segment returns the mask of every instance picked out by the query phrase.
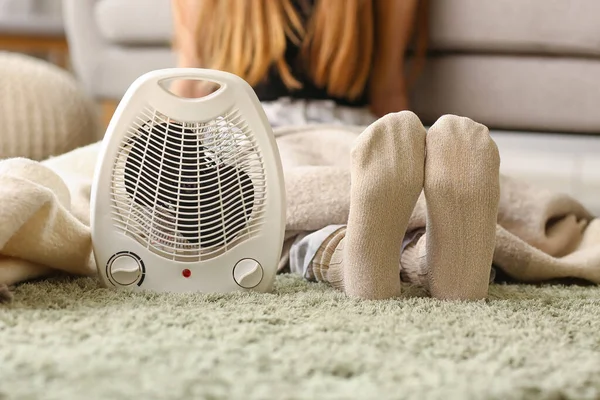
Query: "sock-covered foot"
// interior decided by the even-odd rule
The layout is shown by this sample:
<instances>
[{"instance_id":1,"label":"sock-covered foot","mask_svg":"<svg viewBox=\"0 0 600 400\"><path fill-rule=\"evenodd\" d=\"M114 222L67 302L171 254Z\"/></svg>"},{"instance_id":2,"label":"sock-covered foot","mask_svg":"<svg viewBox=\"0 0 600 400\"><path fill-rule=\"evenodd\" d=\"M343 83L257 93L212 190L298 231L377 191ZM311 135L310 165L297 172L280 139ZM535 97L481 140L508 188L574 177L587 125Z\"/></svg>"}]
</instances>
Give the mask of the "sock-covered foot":
<instances>
[{"instance_id":1,"label":"sock-covered foot","mask_svg":"<svg viewBox=\"0 0 600 400\"><path fill-rule=\"evenodd\" d=\"M351 197L349 217L343 246L343 283L345 292L350 296L368 299L385 299L399 296L401 291L399 272L401 243L412 211L422 189L424 176L425 130L417 116L412 112L405 111L398 113L388 114L371 125L358 137L352 151L351 188Z\"/></svg>"},{"instance_id":2,"label":"sock-covered foot","mask_svg":"<svg viewBox=\"0 0 600 400\"><path fill-rule=\"evenodd\" d=\"M327 283L339 290L344 291L343 270L344 266L343 259L344 239L346 231L346 226L339 228L327 237L323 242L309 265L310 274L313 279L319 282Z\"/></svg>"},{"instance_id":3,"label":"sock-covered foot","mask_svg":"<svg viewBox=\"0 0 600 400\"><path fill-rule=\"evenodd\" d=\"M412 285L423 286L427 286L426 282L428 273L426 251L426 234L419 232L402 251L401 258L400 273L401 281Z\"/></svg>"},{"instance_id":4,"label":"sock-covered foot","mask_svg":"<svg viewBox=\"0 0 600 400\"><path fill-rule=\"evenodd\" d=\"M486 127L467 118L448 115L440 118L428 131L426 142L427 152L425 170L424 192L427 202L426 250L428 271L427 285L432 297L440 299L473 300L487 298L494 249L499 196L499 168L500 160L498 150Z\"/></svg>"}]
</instances>

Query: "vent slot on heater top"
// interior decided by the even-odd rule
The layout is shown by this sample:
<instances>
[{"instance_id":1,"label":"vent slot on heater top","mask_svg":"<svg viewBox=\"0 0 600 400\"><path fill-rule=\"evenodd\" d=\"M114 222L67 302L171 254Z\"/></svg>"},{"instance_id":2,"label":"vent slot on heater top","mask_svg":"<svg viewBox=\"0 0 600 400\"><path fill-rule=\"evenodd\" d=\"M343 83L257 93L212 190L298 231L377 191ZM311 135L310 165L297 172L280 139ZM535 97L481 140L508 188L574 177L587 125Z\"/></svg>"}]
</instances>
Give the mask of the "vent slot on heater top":
<instances>
[{"instance_id":1,"label":"vent slot on heater top","mask_svg":"<svg viewBox=\"0 0 600 400\"><path fill-rule=\"evenodd\" d=\"M182 122L174 120L147 106L130 126L120 145L112 173L111 195L113 220L117 229L136 240L150 250L168 259L191 262L209 260L247 240L257 233L264 222L264 211L266 199L266 181L264 165L255 137L237 110L233 110L213 120L202 122Z\"/></svg>"}]
</instances>

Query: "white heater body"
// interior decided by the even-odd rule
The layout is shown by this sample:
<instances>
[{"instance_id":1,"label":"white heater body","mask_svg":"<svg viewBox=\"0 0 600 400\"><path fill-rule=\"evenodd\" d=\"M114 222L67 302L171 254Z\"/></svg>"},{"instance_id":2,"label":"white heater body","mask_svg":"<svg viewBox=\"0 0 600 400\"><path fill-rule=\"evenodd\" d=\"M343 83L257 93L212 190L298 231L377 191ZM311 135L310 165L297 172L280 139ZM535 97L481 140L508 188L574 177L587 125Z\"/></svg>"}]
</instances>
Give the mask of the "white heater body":
<instances>
[{"instance_id":1,"label":"white heater body","mask_svg":"<svg viewBox=\"0 0 600 400\"><path fill-rule=\"evenodd\" d=\"M285 222L285 190L280 157L271 128L257 97L250 85L236 75L214 70L174 68L150 72L137 79L131 86L120 103L109 125L102 144L91 193L91 232L95 259L102 282L109 287L170 292L228 292L242 290L271 291L284 238ZM168 91L165 84L175 79L193 79L213 82L221 86L210 95L196 99L181 98Z\"/></svg>"}]
</instances>

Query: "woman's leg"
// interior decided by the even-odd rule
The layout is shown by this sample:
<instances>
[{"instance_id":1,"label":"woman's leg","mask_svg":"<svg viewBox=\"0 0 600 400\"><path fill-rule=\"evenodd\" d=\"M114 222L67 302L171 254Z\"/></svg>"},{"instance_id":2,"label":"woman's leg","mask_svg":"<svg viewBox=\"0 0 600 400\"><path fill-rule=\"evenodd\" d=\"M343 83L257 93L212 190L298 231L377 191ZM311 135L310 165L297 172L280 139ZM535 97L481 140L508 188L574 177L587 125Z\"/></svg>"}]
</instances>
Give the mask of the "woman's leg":
<instances>
[{"instance_id":1,"label":"woman's leg","mask_svg":"<svg viewBox=\"0 0 600 400\"><path fill-rule=\"evenodd\" d=\"M374 2L375 37L376 39L374 61L370 76L369 95L371 112L380 117L388 113L409 109L405 69L406 51L416 28L421 28L417 33L424 34L422 27L416 26L419 4L418 0L379 0Z\"/></svg>"},{"instance_id":2,"label":"woman's leg","mask_svg":"<svg viewBox=\"0 0 600 400\"><path fill-rule=\"evenodd\" d=\"M347 226L332 233L324 242L311 264L314 277L320 281L326 281L351 296L369 299L385 299L400 295L400 249L411 213L423 187L425 147L425 130L416 115L407 111L384 116L367 128L358 138L352 153L350 212Z\"/></svg>"},{"instance_id":3,"label":"woman's leg","mask_svg":"<svg viewBox=\"0 0 600 400\"><path fill-rule=\"evenodd\" d=\"M406 234L408 243L402 252L401 259L401 265L400 274L402 282L417 286L428 287L429 269L427 265L427 236L424 232L416 232L417 235ZM489 283L493 282L496 276L496 269L491 268L489 278Z\"/></svg>"},{"instance_id":4,"label":"woman's leg","mask_svg":"<svg viewBox=\"0 0 600 400\"><path fill-rule=\"evenodd\" d=\"M173 45L177 58L177 67L182 68L200 68L202 65L198 50L202 39L198 37L196 33L200 14L200 2L196 0L171 0L173 15L173 22L174 30ZM197 98L202 97L210 93L213 89L199 81L191 80L179 79L172 82L170 86L170 91L179 96L190 98Z\"/></svg>"},{"instance_id":5,"label":"woman's leg","mask_svg":"<svg viewBox=\"0 0 600 400\"><path fill-rule=\"evenodd\" d=\"M419 232L401 253L401 248L408 220L420 191L418 174L404 163L416 168L420 165L422 132L415 121L414 129L396 129L396 133L406 140L401 144L388 142L393 136L388 129L387 142L383 139L386 129L373 129L377 123L364 133L355 150L355 155L369 155L368 162L362 163L353 157L353 181L351 201L351 216L347 229L341 228L326 238L310 264L311 279L328 283L349 294L365 298L389 298L399 293L400 253L402 258L402 273L406 281L424 285L434 298L468 300L487 298L494 249L499 192L499 153L486 127L466 118L445 115L433 125L426 136L427 156L424 171L424 186L427 203L427 225L425 233ZM373 143L384 144L390 149L396 149L393 157ZM386 196L395 191L393 196L402 200L395 203ZM362 185L355 185L355 178L364 180ZM382 172L381 164L387 165L387 174Z\"/></svg>"},{"instance_id":6,"label":"woman's leg","mask_svg":"<svg viewBox=\"0 0 600 400\"><path fill-rule=\"evenodd\" d=\"M426 142L427 154L425 168L424 191L427 203L426 244L426 262L427 268L426 285L433 298L471 300L487 298L492 259L494 254L499 196L499 170L500 160L498 150L486 127L467 118L448 115L442 117L429 129Z\"/></svg>"}]
</instances>

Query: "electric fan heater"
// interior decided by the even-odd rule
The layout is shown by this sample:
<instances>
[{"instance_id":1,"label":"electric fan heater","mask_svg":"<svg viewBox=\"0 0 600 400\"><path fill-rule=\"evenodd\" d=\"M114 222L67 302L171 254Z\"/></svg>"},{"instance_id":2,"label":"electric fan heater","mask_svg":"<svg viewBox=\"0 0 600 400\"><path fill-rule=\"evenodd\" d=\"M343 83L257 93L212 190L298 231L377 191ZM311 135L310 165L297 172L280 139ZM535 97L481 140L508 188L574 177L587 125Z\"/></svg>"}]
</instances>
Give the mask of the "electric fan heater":
<instances>
[{"instance_id":1,"label":"electric fan heater","mask_svg":"<svg viewBox=\"0 0 600 400\"><path fill-rule=\"evenodd\" d=\"M102 144L91 195L91 223L94 254L99 274L104 284L110 287L176 292L194 291L209 292L226 292L249 289L265 292L271 290L283 243L285 223L285 191L280 158L270 125L252 88L243 79L231 74L214 70L176 68L149 72L134 82L119 105L110 123ZM178 97L168 90L168 85L176 79L194 79L219 85L218 89L205 97L192 99Z\"/></svg>"}]
</instances>

